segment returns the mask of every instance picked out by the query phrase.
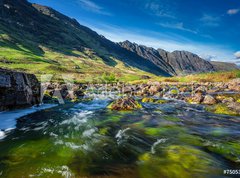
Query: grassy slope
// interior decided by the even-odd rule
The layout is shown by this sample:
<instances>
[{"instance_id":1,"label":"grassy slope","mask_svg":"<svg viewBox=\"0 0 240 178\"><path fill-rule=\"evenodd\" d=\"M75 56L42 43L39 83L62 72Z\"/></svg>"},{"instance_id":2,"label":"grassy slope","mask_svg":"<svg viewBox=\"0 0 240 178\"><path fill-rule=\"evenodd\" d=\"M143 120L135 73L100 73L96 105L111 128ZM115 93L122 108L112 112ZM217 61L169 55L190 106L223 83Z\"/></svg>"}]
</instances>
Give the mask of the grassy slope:
<instances>
[{"instance_id":1,"label":"grassy slope","mask_svg":"<svg viewBox=\"0 0 240 178\"><path fill-rule=\"evenodd\" d=\"M73 77L76 82L99 82L101 77L104 72L115 75L117 80L125 82L128 81L139 80L144 74L155 78L155 75L145 72L135 68L129 67L125 65L121 61L111 58L118 64L113 67L105 63L103 59L98 56L92 51L87 49L81 52L79 51L71 51L69 55L54 51L42 46L43 54L39 54L36 50L29 50L29 46L26 47L20 44L16 44L13 39L10 39L7 35L2 33L0 36L0 67L5 68L28 72L31 73L36 74L39 80L42 74L53 74L56 82L62 79L61 74L70 75L70 77Z\"/></svg>"},{"instance_id":2,"label":"grassy slope","mask_svg":"<svg viewBox=\"0 0 240 178\"><path fill-rule=\"evenodd\" d=\"M71 77L77 82L100 82L101 77L104 72L114 74L119 81L137 83L145 83L150 81L148 80L143 80L140 78L144 75L150 76L152 81L179 82L225 82L231 79L240 78L240 70L231 71L225 72L220 72L190 75L186 76L181 76L169 78L163 77L158 77L152 74L142 71L138 69L126 66L124 63L116 59L112 59L118 64L114 67L110 66L104 63L104 61L93 52L87 49L82 52L76 51L71 51L72 55L68 55L60 53L61 52L52 51L45 47L41 47L44 51L43 55L39 55L37 51L32 50L19 44L15 44L7 35L1 34L0 37L0 67L10 69L32 73L37 75L40 80L42 74L54 74L54 81L61 81L61 74L69 75Z\"/></svg>"},{"instance_id":3,"label":"grassy slope","mask_svg":"<svg viewBox=\"0 0 240 178\"><path fill-rule=\"evenodd\" d=\"M79 51L70 51L64 54L60 52L53 51L46 47L40 46L43 52L39 54L39 49L37 49L28 45L27 46L22 43L17 43L7 35L3 33L0 33L0 67L5 68L36 74L39 80L43 74L54 74L54 81L61 81L62 79L61 73L62 74L68 75L75 80L74 81L83 83L90 82L101 82L101 76L106 72L110 74L114 74L117 80L124 82L141 83L145 83L151 81L180 82L225 82L231 79L240 78L240 70L231 71L227 72L220 72L200 74L184 76L173 77L171 78L161 77L139 70L139 69L127 66L119 60L112 58L117 64L113 66L107 65L105 61L100 57L90 50L87 49L81 52ZM143 75L151 76L151 79L143 80L141 79Z\"/></svg>"}]
</instances>

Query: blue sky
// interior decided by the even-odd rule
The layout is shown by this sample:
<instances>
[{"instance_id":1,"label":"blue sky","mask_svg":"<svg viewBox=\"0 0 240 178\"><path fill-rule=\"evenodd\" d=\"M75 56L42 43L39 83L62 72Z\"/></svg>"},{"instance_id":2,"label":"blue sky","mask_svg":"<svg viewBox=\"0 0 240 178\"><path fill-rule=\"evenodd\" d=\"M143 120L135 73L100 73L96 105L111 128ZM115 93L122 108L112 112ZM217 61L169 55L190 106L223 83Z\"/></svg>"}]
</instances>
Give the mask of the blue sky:
<instances>
[{"instance_id":1,"label":"blue sky","mask_svg":"<svg viewBox=\"0 0 240 178\"><path fill-rule=\"evenodd\" d=\"M78 20L80 24L85 25L89 27L113 41L117 42L127 40L155 48L162 48L169 51L180 50L185 50L193 52L207 59L228 61L240 63L240 0L122 0L118 1L114 0L39 0L29 0L32 2L49 6L57 10L66 15Z\"/></svg>"}]
</instances>

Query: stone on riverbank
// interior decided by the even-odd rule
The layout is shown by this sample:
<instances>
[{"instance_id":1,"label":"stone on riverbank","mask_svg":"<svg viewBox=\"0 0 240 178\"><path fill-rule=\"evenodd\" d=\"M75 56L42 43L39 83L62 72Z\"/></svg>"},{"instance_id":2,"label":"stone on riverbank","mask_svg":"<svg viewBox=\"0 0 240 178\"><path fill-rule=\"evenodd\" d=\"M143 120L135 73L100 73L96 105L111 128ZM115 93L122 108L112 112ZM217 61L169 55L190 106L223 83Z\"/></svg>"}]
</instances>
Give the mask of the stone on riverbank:
<instances>
[{"instance_id":1,"label":"stone on riverbank","mask_svg":"<svg viewBox=\"0 0 240 178\"><path fill-rule=\"evenodd\" d=\"M40 104L40 84L37 79L35 75L19 72L17 72L5 69L0 69L0 111L19 108L30 107L30 106Z\"/></svg>"},{"instance_id":2,"label":"stone on riverbank","mask_svg":"<svg viewBox=\"0 0 240 178\"><path fill-rule=\"evenodd\" d=\"M202 101L203 104L212 105L217 103L216 99L212 96L210 95L206 95L204 98L203 103Z\"/></svg>"}]
</instances>

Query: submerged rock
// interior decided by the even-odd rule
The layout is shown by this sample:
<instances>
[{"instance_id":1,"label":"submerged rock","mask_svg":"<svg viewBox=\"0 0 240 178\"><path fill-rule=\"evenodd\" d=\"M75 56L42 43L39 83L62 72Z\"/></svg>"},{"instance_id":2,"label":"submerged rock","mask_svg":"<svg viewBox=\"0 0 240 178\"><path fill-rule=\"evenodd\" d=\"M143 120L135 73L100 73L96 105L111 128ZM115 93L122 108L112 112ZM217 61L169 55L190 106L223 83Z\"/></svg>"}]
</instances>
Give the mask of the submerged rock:
<instances>
[{"instance_id":1,"label":"submerged rock","mask_svg":"<svg viewBox=\"0 0 240 178\"><path fill-rule=\"evenodd\" d=\"M126 111L131 110L138 109L142 108L141 104L133 98L131 97L124 97L126 98L122 98L115 101L111 103L108 107L110 109L120 111Z\"/></svg>"},{"instance_id":2,"label":"submerged rock","mask_svg":"<svg viewBox=\"0 0 240 178\"><path fill-rule=\"evenodd\" d=\"M173 145L165 148L156 146L154 154L148 153L143 154L139 158L139 171L140 177L144 177L148 178L153 177L159 177L178 178L190 178L195 176L201 172L202 177L214 173L214 169L211 165L216 162L210 155L204 152L193 147L187 146Z\"/></svg>"},{"instance_id":3,"label":"submerged rock","mask_svg":"<svg viewBox=\"0 0 240 178\"><path fill-rule=\"evenodd\" d=\"M217 104L212 106L208 106L206 109L207 111L212 112L218 114L233 115L240 115L240 105L237 105L239 104L235 102L233 103L226 105L228 104Z\"/></svg>"}]
</instances>

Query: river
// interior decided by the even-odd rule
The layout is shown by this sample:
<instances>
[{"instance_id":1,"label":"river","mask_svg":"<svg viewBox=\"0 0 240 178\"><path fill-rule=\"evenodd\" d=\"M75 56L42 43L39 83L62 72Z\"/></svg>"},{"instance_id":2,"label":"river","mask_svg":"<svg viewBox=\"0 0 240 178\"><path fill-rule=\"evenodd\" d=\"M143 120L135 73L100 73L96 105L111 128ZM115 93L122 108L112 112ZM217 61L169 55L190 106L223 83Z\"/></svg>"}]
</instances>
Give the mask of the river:
<instances>
[{"instance_id":1,"label":"river","mask_svg":"<svg viewBox=\"0 0 240 178\"><path fill-rule=\"evenodd\" d=\"M0 177L83 177L108 177L139 178L176 177L180 178L195 177L228 177L228 175L224 175L223 171L229 169L240 169L240 118L232 116L211 114L205 111L204 106L198 105L192 105L179 101L170 101L169 103L161 104L142 103L144 108L130 112L118 112L107 109L107 105L112 101L108 98L95 97L95 100L74 104L72 103L42 110L29 114L18 119L14 129L2 131L2 138L0 141Z\"/></svg>"}]
</instances>

